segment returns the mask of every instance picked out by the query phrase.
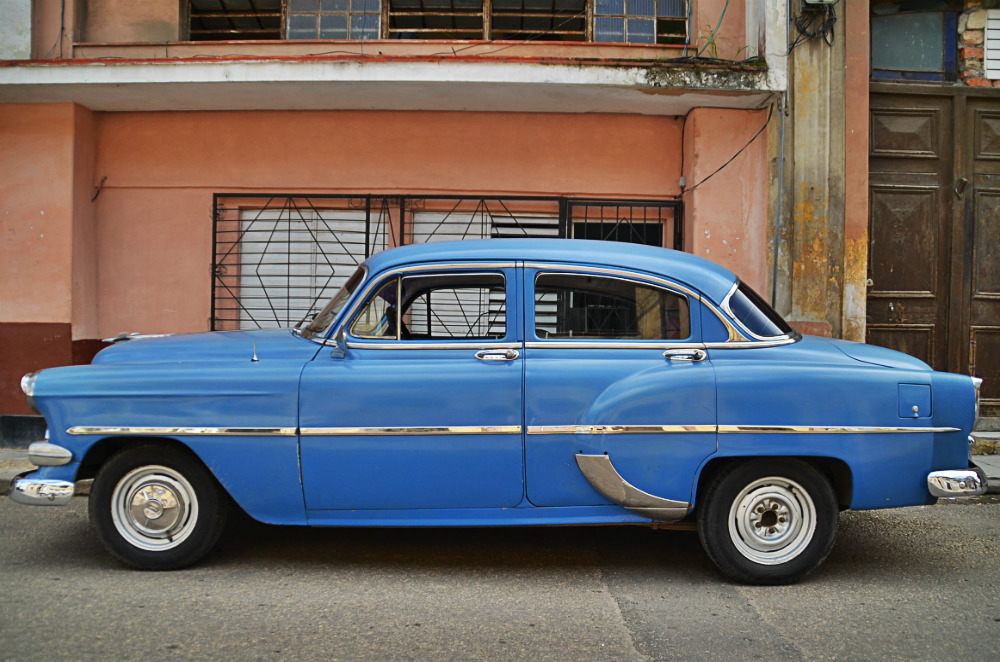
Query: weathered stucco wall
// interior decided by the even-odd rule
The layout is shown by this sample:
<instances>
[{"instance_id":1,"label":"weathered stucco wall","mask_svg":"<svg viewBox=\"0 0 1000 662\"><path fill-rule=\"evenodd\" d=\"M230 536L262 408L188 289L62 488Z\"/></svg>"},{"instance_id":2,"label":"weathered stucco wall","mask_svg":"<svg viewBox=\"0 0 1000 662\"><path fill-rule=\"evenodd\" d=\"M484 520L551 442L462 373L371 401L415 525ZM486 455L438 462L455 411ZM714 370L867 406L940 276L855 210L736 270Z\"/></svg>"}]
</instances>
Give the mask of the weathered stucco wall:
<instances>
[{"instance_id":1,"label":"weathered stucco wall","mask_svg":"<svg viewBox=\"0 0 1000 662\"><path fill-rule=\"evenodd\" d=\"M688 115L685 129L684 150L685 172L687 191L684 195L686 233L685 250L717 262L735 271L746 282L768 299L767 284L768 176L766 131L717 174L712 175L759 131L767 118L767 111L745 111L718 109L695 109Z\"/></svg>"},{"instance_id":2,"label":"weathered stucco wall","mask_svg":"<svg viewBox=\"0 0 1000 662\"><path fill-rule=\"evenodd\" d=\"M48 322L69 323L71 314L71 275L65 267L72 262L73 184L75 116L73 104L41 104L37 105L0 106L0 284L0 322Z\"/></svg>"},{"instance_id":3,"label":"weathered stucco wall","mask_svg":"<svg viewBox=\"0 0 1000 662\"><path fill-rule=\"evenodd\" d=\"M212 259L212 194L217 192L408 193L484 193L668 198L679 194L681 121L676 118L588 115L537 115L478 113L311 112L252 112L244 113L130 113L98 115L97 161L93 179L107 178L98 198L99 335L110 336L122 331L162 332L207 330L210 311L210 266Z\"/></svg>"}]
</instances>

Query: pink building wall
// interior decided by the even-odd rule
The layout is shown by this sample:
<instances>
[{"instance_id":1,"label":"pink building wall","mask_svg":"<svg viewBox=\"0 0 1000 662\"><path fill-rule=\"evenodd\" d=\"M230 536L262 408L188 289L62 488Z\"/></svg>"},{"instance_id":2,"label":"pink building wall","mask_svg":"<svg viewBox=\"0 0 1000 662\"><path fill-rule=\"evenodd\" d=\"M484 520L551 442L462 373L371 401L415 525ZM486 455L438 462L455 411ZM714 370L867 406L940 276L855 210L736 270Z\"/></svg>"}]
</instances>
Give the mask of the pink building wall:
<instances>
[{"instance_id":1,"label":"pink building wall","mask_svg":"<svg viewBox=\"0 0 1000 662\"><path fill-rule=\"evenodd\" d=\"M210 328L213 194L255 192L545 195L676 200L681 195L680 178L683 171L690 186L726 161L760 127L765 113L698 109L685 118L628 115L404 112L381 111L96 113L72 104L0 105L0 194L3 236L0 251L0 412L27 413L16 382L28 370L89 360L102 338L122 332L194 332ZM762 137L713 179L684 197L688 249L739 271L755 288L764 285L766 270L766 141Z\"/></svg>"}]
</instances>

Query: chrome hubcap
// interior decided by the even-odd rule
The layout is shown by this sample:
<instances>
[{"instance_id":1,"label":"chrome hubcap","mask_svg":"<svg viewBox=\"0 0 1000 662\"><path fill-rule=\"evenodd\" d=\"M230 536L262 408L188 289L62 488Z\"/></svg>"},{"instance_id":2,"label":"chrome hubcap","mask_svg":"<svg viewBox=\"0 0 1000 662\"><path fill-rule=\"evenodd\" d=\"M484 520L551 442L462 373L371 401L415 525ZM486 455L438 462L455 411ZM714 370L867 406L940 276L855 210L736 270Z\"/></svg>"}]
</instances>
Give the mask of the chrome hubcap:
<instances>
[{"instance_id":1,"label":"chrome hubcap","mask_svg":"<svg viewBox=\"0 0 1000 662\"><path fill-rule=\"evenodd\" d=\"M119 533L131 544L141 549L152 551L160 551L176 547L191 534L197 521L198 503L192 486L182 475L170 468L161 466L148 466L138 468L128 473L116 486L112 496L112 519Z\"/></svg>"},{"instance_id":2,"label":"chrome hubcap","mask_svg":"<svg viewBox=\"0 0 1000 662\"><path fill-rule=\"evenodd\" d=\"M743 489L737 496L730 511L729 526L731 538L738 551L746 558L763 565L775 565L788 562L803 552L812 539L816 526L816 509L807 492L796 482L780 477L767 477L755 481Z\"/></svg>"}]
</instances>

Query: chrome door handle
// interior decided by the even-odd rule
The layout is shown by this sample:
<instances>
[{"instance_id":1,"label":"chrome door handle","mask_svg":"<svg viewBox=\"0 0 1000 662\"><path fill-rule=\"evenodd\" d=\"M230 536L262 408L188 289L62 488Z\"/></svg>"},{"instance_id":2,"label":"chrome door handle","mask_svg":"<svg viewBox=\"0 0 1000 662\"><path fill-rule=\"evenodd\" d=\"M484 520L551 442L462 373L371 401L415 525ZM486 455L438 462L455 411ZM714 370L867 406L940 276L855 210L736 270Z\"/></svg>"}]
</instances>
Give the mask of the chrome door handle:
<instances>
[{"instance_id":1,"label":"chrome door handle","mask_svg":"<svg viewBox=\"0 0 1000 662\"><path fill-rule=\"evenodd\" d=\"M519 358L519 352L515 349L487 349L477 352L475 356L477 359L485 361L510 361Z\"/></svg>"},{"instance_id":2,"label":"chrome door handle","mask_svg":"<svg viewBox=\"0 0 1000 662\"><path fill-rule=\"evenodd\" d=\"M671 349L664 352L664 358L674 361L681 361L698 362L707 359L707 353L701 349Z\"/></svg>"}]
</instances>

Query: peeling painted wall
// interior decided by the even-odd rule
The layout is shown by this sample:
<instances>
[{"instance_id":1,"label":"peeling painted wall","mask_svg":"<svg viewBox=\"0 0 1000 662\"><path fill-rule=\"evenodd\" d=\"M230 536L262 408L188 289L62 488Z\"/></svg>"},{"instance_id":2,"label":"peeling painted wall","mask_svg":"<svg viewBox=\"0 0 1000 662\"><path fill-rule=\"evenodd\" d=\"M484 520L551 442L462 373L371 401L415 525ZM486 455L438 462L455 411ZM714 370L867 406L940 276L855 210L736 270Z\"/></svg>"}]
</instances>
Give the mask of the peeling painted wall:
<instances>
[{"instance_id":1,"label":"peeling painted wall","mask_svg":"<svg viewBox=\"0 0 1000 662\"><path fill-rule=\"evenodd\" d=\"M0 0L0 45L0 60L18 60L29 59L31 55L32 32L32 0Z\"/></svg>"}]
</instances>

